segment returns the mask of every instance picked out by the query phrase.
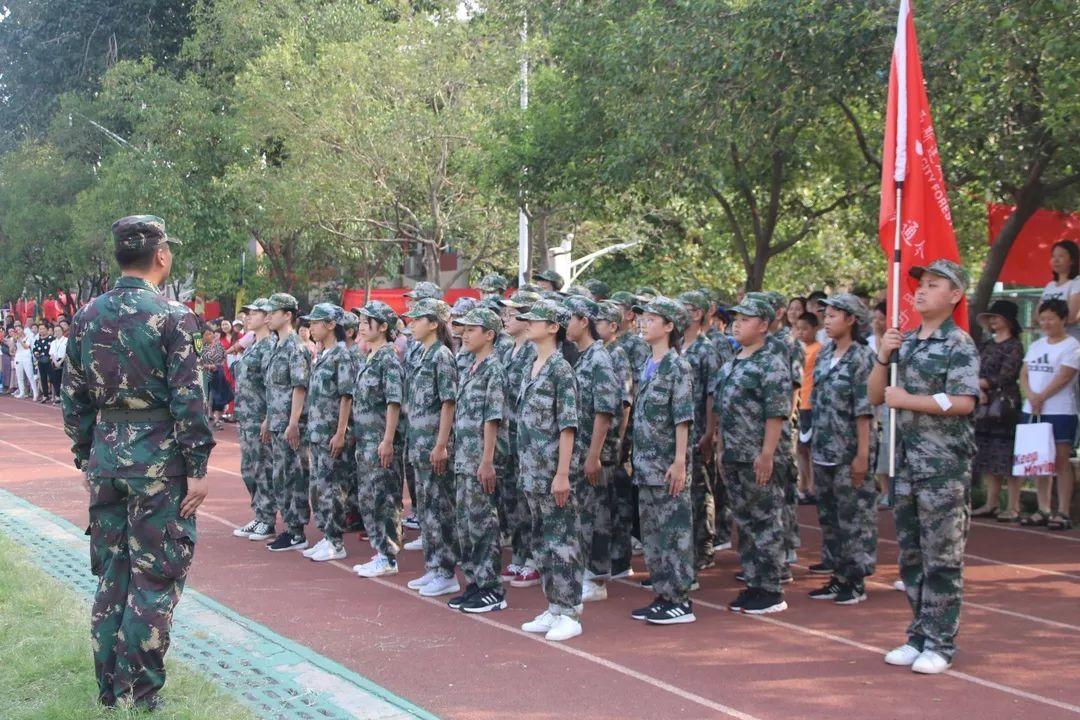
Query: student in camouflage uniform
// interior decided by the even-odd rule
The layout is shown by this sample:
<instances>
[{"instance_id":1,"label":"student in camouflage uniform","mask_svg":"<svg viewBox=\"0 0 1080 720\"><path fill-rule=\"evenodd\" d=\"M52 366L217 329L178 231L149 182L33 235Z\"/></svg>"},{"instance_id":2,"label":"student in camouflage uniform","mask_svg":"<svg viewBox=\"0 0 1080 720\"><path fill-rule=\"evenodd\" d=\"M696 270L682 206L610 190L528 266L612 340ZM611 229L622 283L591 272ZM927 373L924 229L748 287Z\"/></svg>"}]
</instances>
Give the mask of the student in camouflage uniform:
<instances>
[{"instance_id":1,"label":"student in camouflage uniform","mask_svg":"<svg viewBox=\"0 0 1080 720\"><path fill-rule=\"evenodd\" d=\"M466 349L462 346L459 335L460 329L451 322L451 336L454 343L453 351L455 356L455 360L458 370L459 378L463 376L466 370L471 366L473 359ZM478 306L477 301L470 297L460 297L451 308L451 320L464 317L467 313Z\"/></svg>"},{"instance_id":2,"label":"student in camouflage uniform","mask_svg":"<svg viewBox=\"0 0 1080 720\"><path fill-rule=\"evenodd\" d=\"M316 562L344 559L347 555L343 543L344 503L341 497L348 491L343 461L355 379L358 370L351 354L345 346L344 309L329 303L319 303L302 319L310 323L311 339L324 348L313 364L306 401L307 429L306 439L311 453L311 481L316 523L325 536L313 547L303 554Z\"/></svg>"},{"instance_id":3,"label":"student in camouflage uniform","mask_svg":"<svg viewBox=\"0 0 1080 720\"><path fill-rule=\"evenodd\" d=\"M631 616L655 624L693 623L695 617L689 595L695 577L690 486L687 475L691 462L690 440L694 418L693 380L690 367L678 353L677 348L688 322L685 308L672 298L657 295L652 301L634 308L643 321L643 337L652 351L641 373L638 392L633 409L633 480L638 489L642 544L656 599L648 606L632 611Z\"/></svg>"},{"instance_id":4,"label":"student in camouflage uniform","mask_svg":"<svg viewBox=\"0 0 1080 720\"><path fill-rule=\"evenodd\" d=\"M595 278L590 278L581 284L590 291L593 300L599 304L606 300L610 297L611 293L610 287L607 283Z\"/></svg>"},{"instance_id":5,"label":"student in camouflage uniform","mask_svg":"<svg viewBox=\"0 0 1080 720\"><path fill-rule=\"evenodd\" d=\"M699 291L690 291L680 295L678 299L688 311L689 322L682 344L682 356L691 368L695 409L694 434L691 439L693 460L691 484L691 497L693 516L694 551L695 570L701 570L714 566L715 514L712 484L714 457L713 443L716 429L712 398L718 370L716 349L704 333L709 303L707 296Z\"/></svg>"},{"instance_id":6,"label":"student in camouflage uniform","mask_svg":"<svg viewBox=\"0 0 1080 720\"><path fill-rule=\"evenodd\" d=\"M499 274L489 274L482 278L477 287L481 294L481 300L485 300L491 298L498 300L502 299L509 286L508 280L503 276Z\"/></svg>"},{"instance_id":7,"label":"student in camouflage uniform","mask_svg":"<svg viewBox=\"0 0 1080 720\"><path fill-rule=\"evenodd\" d=\"M625 291L616 291L610 300L622 308L623 314L615 344L623 350L630 364L630 371L632 383L636 386L638 377L651 353L649 346L636 332L636 316L632 308L637 302L635 296Z\"/></svg>"},{"instance_id":8,"label":"student in camouflage uniform","mask_svg":"<svg viewBox=\"0 0 1080 720\"><path fill-rule=\"evenodd\" d=\"M822 301L826 307L825 330L831 342L824 344L816 358L811 403L813 413L811 447L814 480L818 493L817 508L823 540L833 567L833 577L821 588L810 593L813 599L831 599L842 605L854 605L866 599L864 578L872 574L876 566L877 528L877 491L873 479L866 481L875 438L874 411L867 397L867 385L874 363L874 354L863 342L859 327L868 317L867 309L855 295L843 293Z\"/></svg>"},{"instance_id":9,"label":"student in camouflage uniform","mask_svg":"<svg viewBox=\"0 0 1080 720\"><path fill-rule=\"evenodd\" d=\"M541 580L533 556L532 522L527 501L520 483L517 444L517 414L520 389L536 358L536 347L525 338L529 323L517 319L518 314L526 313L540 298L537 292L518 290L503 302L504 308L503 321L507 331L514 341L514 348L505 362L507 415L509 451L506 460L506 467L500 490L500 501L502 505L502 516L506 518L511 543L511 561L501 574L501 579L515 587L529 587L540 584Z\"/></svg>"},{"instance_id":10,"label":"student in camouflage uniform","mask_svg":"<svg viewBox=\"0 0 1080 720\"><path fill-rule=\"evenodd\" d=\"M622 445L629 442L626 437L630 414L632 381L629 361L624 350L616 342L624 314L622 307L615 302L607 301L600 304L598 313L597 330L612 359L612 364L621 395L621 409L612 426L604 447L602 461L612 465L611 480L612 493L610 553L611 557L611 578L631 577L634 573L631 567L632 551L632 533L636 516L636 508L631 480L622 463Z\"/></svg>"},{"instance_id":11,"label":"student in camouflage uniform","mask_svg":"<svg viewBox=\"0 0 1080 720\"><path fill-rule=\"evenodd\" d=\"M549 269L533 273L532 278L539 288L538 292L557 292L561 291L564 285L564 280L560 274L554 270Z\"/></svg>"},{"instance_id":12,"label":"student in camouflage uniform","mask_svg":"<svg viewBox=\"0 0 1080 720\"><path fill-rule=\"evenodd\" d=\"M454 467L456 490L457 530L460 564L467 583L466 592L449 600L449 607L472 613L482 613L505 609L506 602L498 572L500 548L496 488L504 472L508 443L506 423L505 373L493 354L493 343L502 325L496 313L486 308L475 308L453 322L462 332L462 348L470 355L471 363L459 377L454 423Z\"/></svg>"},{"instance_id":13,"label":"student in camouflage uniform","mask_svg":"<svg viewBox=\"0 0 1080 720\"><path fill-rule=\"evenodd\" d=\"M268 298L260 298L243 308L247 311L244 327L255 335L255 340L233 365L236 389L235 394L235 417L241 450L241 476L250 494L254 519L243 527L233 531L234 536L256 541L273 538L276 513L273 492L273 469L269 445L262 440L260 429L266 414L265 384L262 369L265 356L272 350L274 341L267 325L269 307Z\"/></svg>"},{"instance_id":14,"label":"student in camouflage uniform","mask_svg":"<svg viewBox=\"0 0 1080 720\"><path fill-rule=\"evenodd\" d=\"M898 563L913 615L906 643L885 655L886 663L911 667L914 672L932 674L947 671L955 655L962 598L964 549L970 521L970 465L975 451L972 415L979 392L979 355L971 337L953 322L952 313L969 285L965 268L947 260L936 260L925 267L913 267L910 272L918 282L914 304L922 322L918 329L903 334L892 328L883 335L869 385L870 401L896 410L897 453L894 515L900 549ZM890 355L898 349L898 385L887 388Z\"/></svg>"},{"instance_id":15,"label":"student in camouflage uniform","mask_svg":"<svg viewBox=\"0 0 1080 720\"><path fill-rule=\"evenodd\" d=\"M405 406L409 419L406 438L409 460L415 469L418 498L417 511L421 529L426 572L421 577L409 582L408 586L424 596L432 597L458 592L460 588L455 576L458 551L454 502L455 486L450 464L452 454L451 437L457 393L457 370L449 344L450 307L442 300L431 298L417 301L405 315L421 350L410 371L411 376L406 385Z\"/></svg>"},{"instance_id":16,"label":"student in camouflage uniform","mask_svg":"<svg viewBox=\"0 0 1080 720\"><path fill-rule=\"evenodd\" d=\"M299 305L293 296L285 293L275 293L269 299L268 327L278 336L275 345L264 357L263 374L265 379L267 412L262 432L270 436L275 504L286 527L268 547L272 551L303 550L308 544L303 532L310 516L308 475L301 458L305 421L304 408L311 367L311 356L299 339L294 326Z\"/></svg>"},{"instance_id":17,"label":"student in camouflage uniform","mask_svg":"<svg viewBox=\"0 0 1080 720\"><path fill-rule=\"evenodd\" d=\"M565 338L571 312L552 300L540 300L517 319L529 323L527 337L536 347L537 356L522 385L518 410L518 447L521 481L532 519L535 555L548 608L533 620L521 626L526 632L544 633L547 640L563 641L581 634L579 603L582 597L583 564L580 549L580 490L571 486L570 477L574 472L574 435L579 425L577 388L573 369L558 350Z\"/></svg>"},{"instance_id":18,"label":"student in camouflage uniform","mask_svg":"<svg viewBox=\"0 0 1080 720\"><path fill-rule=\"evenodd\" d=\"M406 447L402 460L405 482L413 506L410 514L403 522L403 526L420 529L417 507L419 503L415 472L407 446L408 430L408 413L403 413L399 421L399 431L406 440ZM421 344L412 337L410 328L405 328L406 345L402 358L405 382L405 391L408 395L408 383L414 372L415 367L422 352ZM443 292L437 284L425 281L417 283L413 290L404 294L406 306L406 310L411 310L422 299L442 299ZM404 549L422 549L422 540L418 539L404 545Z\"/></svg>"},{"instance_id":19,"label":"student in camouflage uniform","mask_svg":"<svg viewBox=\"0 0 1080 720\"><path fill-rule=\"evenodd\" d=\"M363 307L352 309L361 317L360 336L367 344L370 353L359 370L354 387L353 416L359 484L360 507L371 545L376 554L370 562L354 566L353 570L361 577L369 578L398 573L396 557L402 545L399 507L397 500L402 481L400 467L403 445L398 425L404 393L403 371L392 341L398 321L397 315L387 304L380 301L368 301Z\"/></svg>"},{"instance_id":20,"label":"student in camouflage uniform","mask_svg":"<svg viewBox=\"0 0 1080 720\"><path fill-rule=\"evenodd\" d=\"M777 454L783 425L791 413L790 367L785 351L768 342L768 329L774 315L774 307L763 299L748 294L732 311L735 315L733 335L742 347L740 353L720 370L714 397L720 425L723 471L739 536L739 554L747 587L729 607L732 611L759 614L783 611L787 607L781 588L784 559L783 503L785 478Z\"/></svg>"},{"instance_id":21,"label":"student in camouflage uniform","mask_svg":"<svg viewBox=\"0 0 1080 720\"><path fill-rule=\"evenodd\" d=\"M336 504L333 511L335 517L342 517L342 532L360 531L362 541L367 539L359 506L358 489L359 481L355 449L356 442L351 411L346 432L346 446L341 455L343 482L343 493L332 496L335 503L342 503L344 507L338 508ZM354 368L357 373L365 360L358 334L360 323L359 317L353 312L347 311L343 313L341 324L345 334L345 347Z\"/></svg>"},{"instance_id":22,"label":"student in camouflage uniform","mask_svg":"<svg viewBox=\"0 0 1080 720\"><path fill-rule=\"evenodd\" d=\"M581 537L581 554L585 567L582 595L582 602L603 600L607 598L606 582L611 576L611 542L614 487L612 476L617 458L609 438L617 436L617 420L621 419L623 392L611 356L605 348L596 327L599 311L598 303L581 296L572 296L563 303L571 315L567 330L567 339L576 345L580 354L574 366L578 396L578 429L575 435L573 488L578 497Z\"/></svg>"},{"instance_id":23,"label":"student in camouflage uniform","mask_svg":"<svg viewBox=\"0 0 1080 720\"><path fill-rule=\"evenodd\" d=\"M91 614L91 634L100 703L110 708L118 704L153 710L165 681L164 657L169 647L172 615L183 589L196 544L196 510L208 493L207 464L214 442L208 423L199 369L199 321L183 304L167 300L157 288L169 278L173 257L170 244L180 243L166 235L163 220L153 216L128 216L113 223L115 253L122 275L112 290L97 297L74 315L61 388L64 428L90 496L90 565L98 583Z\"/></svg>"}]
</instances>

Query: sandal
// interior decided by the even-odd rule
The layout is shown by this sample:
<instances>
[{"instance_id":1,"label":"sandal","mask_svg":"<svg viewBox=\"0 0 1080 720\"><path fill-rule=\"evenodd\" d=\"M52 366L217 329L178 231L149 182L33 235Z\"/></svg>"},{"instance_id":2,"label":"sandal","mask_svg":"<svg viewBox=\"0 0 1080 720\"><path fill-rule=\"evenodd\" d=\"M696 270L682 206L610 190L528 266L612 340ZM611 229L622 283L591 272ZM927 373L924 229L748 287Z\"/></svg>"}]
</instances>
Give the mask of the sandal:
<instances>
[{"instance_id":1,"label":"sandal","mask_svg":"<svg viewBox=\"0 0 1080 720\"><path fill-rule=\"evenodd\" d=\"M1010 511L1003 511L996 516L997 522L1006 523L1012 523L1017 522L1021 519L1018 513Z\"/></svg>"},{"instance_id":2,"label":"sandal","mask_svg":"<svg viewBox=\"0 0 1080 720\"><path fill-rule=\"evenodd\" d=\"M1047 523L1047 527L1049 530L1060 531L1067 530L1072 527L1071 519L1063 513L1057 512L1051 516Z\"/></svg>"},{"instance_id":3,"label":"sandal","mask_svg":"<svg viewBox=\"0 0 1080 720\"><path fill-rule=\"evenodd\" d=\"M1049 520L1046 514L1041 511L1037 511L1021 519L1021 525L1026 526L1046 526Z\"/></svg>"},{"instance_id":4,"label":"sandal","mask_svg":"<svg viewBox=\"0 0 1080 720\"><path fill-rule=\"evenodd\" d=\"M996 506L992 507L985 506L972 512L971 518L981 518L995 516L999 514L999 510Z\"/></svg>"}]
</instances>

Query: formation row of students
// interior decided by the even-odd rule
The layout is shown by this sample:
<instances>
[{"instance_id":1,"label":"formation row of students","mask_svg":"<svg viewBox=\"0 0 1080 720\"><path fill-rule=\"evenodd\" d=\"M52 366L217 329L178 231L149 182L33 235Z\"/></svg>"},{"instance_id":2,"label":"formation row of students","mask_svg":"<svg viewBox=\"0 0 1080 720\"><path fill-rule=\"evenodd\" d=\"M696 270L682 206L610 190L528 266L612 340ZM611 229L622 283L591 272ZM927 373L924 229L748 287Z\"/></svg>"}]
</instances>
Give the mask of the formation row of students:
<instances>
[{"instance_id":1,"label":"formation row of students","mask_svg":"<svg viewBox=\"0 0 1080 720\"><path fill-rule=\"evenodd\" d=\"M702 290L665 298L649 288L611 294L602 283L562 290L562 278L547 270L508 296L506 280L493 275L480 282L481 300L461 299L451 308L436 285L421 282L410 294L403 320L385 303L372 300L350 312L328 303L299 318L296 298L280 293L247 306L256 341L237 364L237 418L254 519L235 533L279 551L300 550L315 562L345 558L342 537L351 512L358 510L375 555L353 568L361 578L395 574L403 544L400 516L405 465L413 478L426 572L407 585L425 596L450 596L448 607L475 614L506 608L504 581L521 588L541 584L549 607L521 629L564 641L581 633L584 603L605 600L610 579L629 577L634 534L641 542L655 599L630 616L657 625L694 622L692 599L699 572L712 566L715 548L729 546L735 526L745 589L728 604L731 611L752 614L782 612L798 545L794 405L803 371L803 347L778 320L787 307L779 293L749 293L725 312ZM971 447L970 415L977 392L978 359L969 338L947 319L967 284L963 268L940 261L915 271L921 282L915 300L925 324L914 334L886 333L876 354L865 344L868 308L849 293L823 299L825 342L815 359L806 438L818 493L823 542L822 561L811 568L829 579L809 597L854 606L867 598L864 580L875 571L877 490L867 476L876 456L875 403L898 409L899 477L895 487L901 572L914 613L906 642L885 659L924 672L940 672L951 664L958 621ZM314 361L295 339L296 321L305 321L322 350ZM886 389L884 367L898 349L901 385ZM310 549L304 533L311 507L323 538ZM512 561L501 569L502 537L508 537ZM409 335L401 360L394 346L401 329ZM279 513L286 527L274 534Z\"/></svg>"}]
</instances>

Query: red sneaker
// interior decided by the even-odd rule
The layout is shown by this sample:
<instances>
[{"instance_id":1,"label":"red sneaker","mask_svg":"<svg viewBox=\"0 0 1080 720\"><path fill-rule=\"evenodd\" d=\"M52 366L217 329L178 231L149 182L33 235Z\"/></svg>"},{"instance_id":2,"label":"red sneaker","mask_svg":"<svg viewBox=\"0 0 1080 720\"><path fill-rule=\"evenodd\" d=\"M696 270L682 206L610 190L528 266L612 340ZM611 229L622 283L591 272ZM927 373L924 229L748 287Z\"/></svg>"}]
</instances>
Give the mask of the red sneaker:
<instances>
[{"instance_id":1,"label":"red sneaker","mask_svg":"<svg viewBox=\"0 0 1080 720\"><path fill-rule=\"evenodd\" d=\"M520 588L538 585L542 582L539 572L535 569L530 567L525 567L515 578L510 581L511 586Z\"/></svg>"},{"instance_id":2,"label":"red sneaker","mask_svg":"<svg viewBox=\"0 0 1080 720\"><path fill-rule=\"evenodd\" d=\"M509 564L502 572L499 579L503 582L510 582L518 576L524 569L523 567L515 564Z\"/></svg>"}]
</instances>

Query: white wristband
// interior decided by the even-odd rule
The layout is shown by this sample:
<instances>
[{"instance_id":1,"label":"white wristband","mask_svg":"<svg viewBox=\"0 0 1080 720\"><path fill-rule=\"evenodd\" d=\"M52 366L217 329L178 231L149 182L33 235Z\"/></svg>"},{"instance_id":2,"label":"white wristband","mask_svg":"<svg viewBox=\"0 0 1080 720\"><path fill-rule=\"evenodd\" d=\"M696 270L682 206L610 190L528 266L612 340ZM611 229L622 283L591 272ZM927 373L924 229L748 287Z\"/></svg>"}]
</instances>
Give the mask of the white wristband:
<instances>
[{"instance_id":1,"label":"white wristband","mask_svg":"<svg viewBox=\"0 0 1080 720\"><path fill-rule=\"evenodd\" d=\"M946 393L938 393L933 395L933 398L943 412L947 412L952 407L952 403Z\"/></svg>"}]
</instances>

